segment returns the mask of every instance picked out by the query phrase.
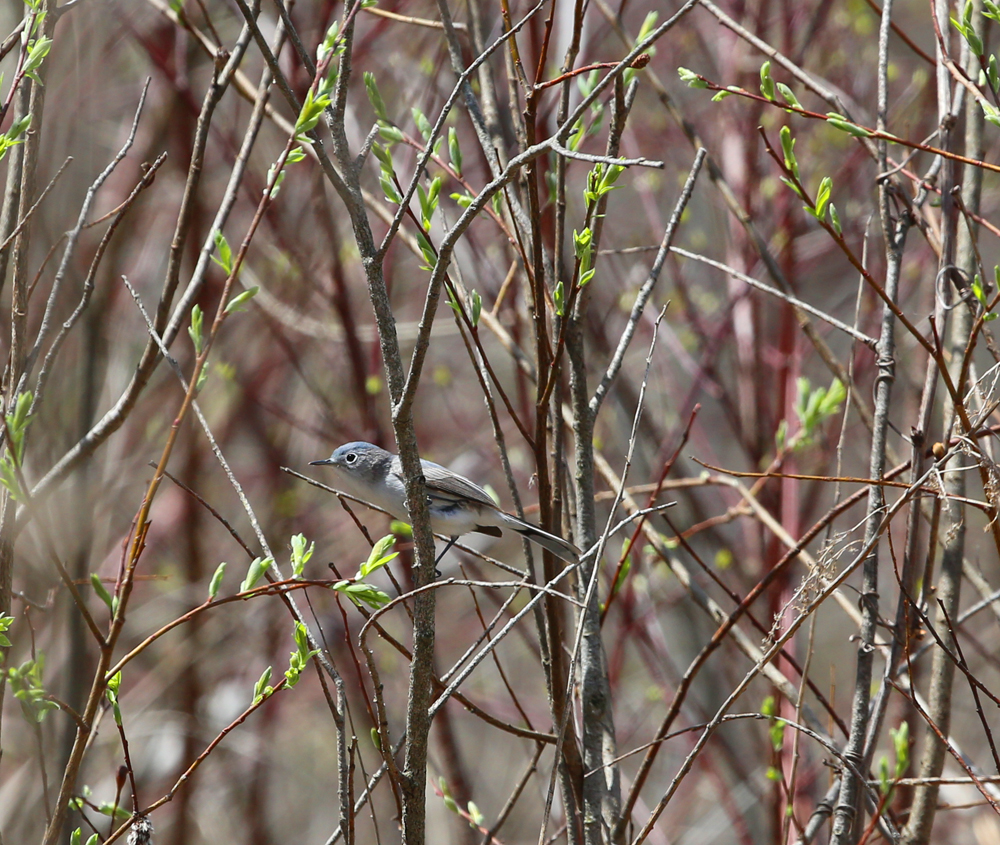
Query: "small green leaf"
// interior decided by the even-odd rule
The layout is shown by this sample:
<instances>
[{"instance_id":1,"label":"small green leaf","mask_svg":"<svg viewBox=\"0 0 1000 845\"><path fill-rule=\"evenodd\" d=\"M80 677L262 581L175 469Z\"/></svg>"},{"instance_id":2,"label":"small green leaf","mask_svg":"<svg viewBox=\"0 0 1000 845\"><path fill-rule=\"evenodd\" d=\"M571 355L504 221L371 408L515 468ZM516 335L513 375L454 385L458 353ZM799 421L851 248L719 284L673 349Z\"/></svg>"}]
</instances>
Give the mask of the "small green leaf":
<instances>
[{"instance_id":1,"label":"small green leaf","mask_svg":"<svg viewBox=\"0 0 1000 845\"><path fill-rule=\"evenodd\" d=\"M614 189L614 184L625 170L625 167L615 164L611 164L607 168L602 179L600 180L599 193L603 195Z\"/></svg>"},{"instance_id":2,"label":"small green leaf","mask_svg":"<svg viewBox=\"0 0 1000 845\"><path fill-rule=\"evenodd\" d=\"M11 440L9 454L0 459L0 481L10 492L16 500L20 500L21 494L16 467L22 465L26 442L25 437L26 429L31 421L30 410L33 399L33 394L30 390L18 394L13 403L13 411L4 415L6 420Z\"/></svg>"},{"instance_id":3,"label":"small green leaf","mask_svg":"<svg viewBox=\"0 0 1000 845\"><path fill-rule=\"evenodd\" d=\"M832 187L832 179L828 176L823 178L817 191L817 196L815 204L815 216L819 219L823 218L831 195Z\"/></svg>"},{"instance_id":4,"label":"small green leaf","mask_svg":"<svg viewBox=\"0 0 1000 845\"><path fill-rule=\"evenodd\" d=\"M987 302L985 292L981 278L977 272L974 277L971 287L973 294L979 302L984 308L987 306Z\"/></svg>"},{"instance_id":5,"label":"small green leaf","mask_svg":"<svg viewBox=\"0 0 1000 845\"><path fill-rule=\"evenodd\" d=\"M773 748L776 753L782 750L784 742L784 732L786 724L782 719L776 719L769 728L769 733Z\"/></svg>"},{"instance_id":6,"label":"small green leaf","mask_svg":"<svg viewBox=\"0 0 1000 845\"><path fill-rule=\"evenodd\" d=\"M225 309L226 314L244 310L241 306L250 301L259 291L259 286L253 286L243 291L234 297L227 305Z\"/></svg>"},{"instance_id":7,"label":"small green leaf","mask_svg":"<svg viewBox=\"0 0 1000 845\"><path fill-rule=\"evenodd\" d=\"M264 671L254 686L254 690L252 702L255 705L259 703L273 692L273 689L267 685L270 679L272 673L272 669L269 665Z\"/></svg>"},{"instance_id":8,"label":"small green leaf","mask_svg":"<svg viewBox=\"0 0 1000 845\"><path fill-rule=\"evenodd\" d=\"M29 112L21 118L13 122L10 128L5 136L11 141L18 139L30 126L32 120L32 116ZM0 77L0 84L2 84L2 77Z\"/></svg>"},{"instance_id":9,"label":"small green leaf","mask_svg":"<svg viewBox=\"0 0 1000 845\"><path fill-rule=\"evenodd\" d=\"M480 294L476 290L472 290L472 309L471 320L473 327L477 327L480 319L482 307L482 299Z\"/></svg>"},{"instance_id":10,"label":"small green leaf","mask_svg":"<svg viewBox=\"0 0 1000 845\"><path fill-rule=\"evenodd\" d=\"M798 185L790 179L784 177L780 177L780 180L802 199L802 192Z\"/></svg>"},{"instance_id":11,"label":"small green leaf","mask_svg":"<svg viewBox=\"0 0 1000 845\"><path fill-rule=\"evenodd\" d=\"M0 483L7 490L14 501L21 501L22 497L19 481L10 456L4 456L0 461Z\"/></svg>"},{"instance_id":12,"label":"small green leaf","mask_svg":"<svg viewBox=\"0 0 1000 845\"><path fill-rule=\"evenodd\" d=\"M95 572L90 575L91 584L94 591L98 596L107 606L110 610L112 607L112 597L101 581L100 576Z\"/></svg>"},{"instance_id":13,"label":"small green leaf","mask_svg":"<svg viewBox=\"0 0 1000 845\"><path fill-rule=\"evenodd\" d=\"M214 234L214 240L218 257L213 256L213 261L223 268L227 275L232 274L232 251L227 240L221 230L217 230Z\"/></svg>"},{"instance_id":14,"label":"small green leaf","mask_svg":"<svg viewBox=\"0 0 1000 845\"><path fill-rule=\"evenodd\" d=\"M307 653L309 649L309 643L308 632L304 624L300 621L297 621L293 633L293 637L297 647L297 653L301 655Z\"/></svg>"},{"instance_id":15,"label":"small green leaf","mask_svg":"<svg viewBox=\"0 0 1000 845\"><path fill-rule=\"evenodd\" d=\"M372 145L372 151L375 157L380 163L383 173L393 173L393 165L391 152L376 141Z\"/></svg>"},{"instance_id":16,"label":"small green leaf","mask_svg":"<svg viewBox=\"0 0 1000 845\"><path fill-rule=\"evenodd\" d=\"M421 224L425 231L429 232L431 228L433 215L437 208L439 198L441 183L440 177L435 177L427 191L418 183L417 188L418 198L421 209Z\"/></svg>"},{"instance_id":17,"label":"small green leaf","mask_svg":"<svg viewBox=\"0 0 1000 845\"><path fill-rule=\"evenodd\" d=\"M385 105L377 86L374 73L366 71L363 75L366 92L377 117L381 121L389 122Z\"/></svg>"},{"instance_id":18,"label":"small green leaf","mask_svg":"<svg viewBox=\"0 0 1000 845\"><path fill-rule=\"evenodd\" d=\"M29 413L33 399L33 395L31 391L26 391L18 394L15 404L15 409L13 415L8 417L8 424L16 436L23 433L29 420Z\"/></svg>"},{"instance_id":19,"label":"small green leaf","mask_svg":"<svg viewBox=\"0 0 1000 845\"><path fill-rule=\"evenodd\" d=\"M122 718L120 709L118 696L121 680L121 673L119 670L107 683L105 691L106 697L112 706L115 721L118 726L122 726Z\"/></svg>"},{"instance_id":20,"label":"small green leaf","mask_svg":"<svg viewBox=\"0 0 1000 845\"><path fill-rule=\"evenodd\" d=\"M418 130L426 142L430 141L432 130L432 126L426 117L420 109L416 107L412 107L411 112Z\"/></svg>"},{"instance_id":21,"label":"small green leaf","mask_svg":"<svg viewBox=\"0 0 1000 845\"><path fill-rule=\"evenodd\" d=\"M557 283L553 293L553 297L556 314L561 317L565 315L565 293L563 281L561 280Z\"/></svg>"},{"instance_id":22,"label":"small green leaf","mask_svg":"<svg viewBox=\"0 0 1000 845\"><path fill-rule=\"evenodd\" d=\"M390 143L401 143L405 138L404 133L396 127L384 121L378 121L379 133L383 139Z\"/></svg>"},{"instance_id":23,"label":"small green leaf","mask_svg":"<svg viewBox=\"0 0 1000 845\"><path fill-rule=\"evenodd\" d=\"M11 643L6 633L14 622L14 617L0 614L0 647L11 647Z\"/></svg>"},{"instance_id":24,"label":"small green leaf","mask_svg":"<svg viewBox=\"0 0 1000 845\"><path fill-rule=\"evenodd\" d=\"M326 34L323 40L317 49L316 57L316 61L318 65L322 63L336 46L338 41L340 24L339 20L335 20L328 29Z\"/></svg>"},{"instance_id":25,"label":"small green leaf","mask_svg":"<svg viewBox=\"0 0 1000 845\"><path fill-rule=\"evenodd\" d=\"M782 95L786 102L793 107L801 109L802 107L790 87L783 83L778 82L776 85L778 90Z\"/></svg>"},{"instance_id":26,"label":"small green leaf","mask_svg":"<svg viewBox=\"0 0 1000 845\"><path fill-rule=\"evenodd\" d=\"M792 138L789 126L784 126L778 131L783 153L785 167L794 175L796 179L799 179L799 167L794 152L794 148L796 141ZM795 193L799 193L798 188Z\"/></svg>"},{"instance_id":27,"label":"small green leaf","mask_svg":"<svg viewBox=\"0 0 1000 845\"><path fill-rule=\"evenodd\" d=\"M402 204L402 198L396 189L392 181L383 175L380 179L380 184L387 200L397 205Z\"/></svg>"},{"instance_id":28,"label":"small green leaf","mask_svg":"<svg viewBox=\"0 0 1000 845\"><path fill-rule=\"evenodd\" d=\"M206 359L206 364L199 372L195 387L195 393L199 394L202 390L209 376L210 372Z\"/></svg>"},{"instance_id":29,"label":"small green leaf","mask_svg":"<svg viewBox=\"0 0 1000 845\"><path fill-rule=\"evenodd\" d=\"M381 538L373 547L366 562L361 567L355 580L360 581L378 569L390 562L398 556L398 552L389 552L396 540L395 534L390 534Z\"/></svg>"},{"instance_id":30,"label":"small green leaf","mask_svg":"<svg viewBox=\"0 0 1000 845\"><path fill-rule=\"evenodd\" d=\"M221 586L227 564L226 562L221 562L215 571L210 582L209 589L209 602L215 599Z\"/></svg>"},{"instance_id":31,"label":"small green leaf","mask_svg":"<svg viewBox=\"0 0 1000 845\"><path fill-rule=\"evenodd\" d=\"M582 74L576 77L577 86L582 97L586 98L591 94L600 78L599 70L595 69L586 75Z\"/></svg>"},{"instance_id":32,"label":"small green leaf","mask_svg":"<svg viewBox=\"0 0 1000 845\"><path fill-rule=\"evenodd\" d=\"M680 80L692 88L704 89L708 87L708 82L698 74L684 67L678 67L678 73Z\"/></svg>"},{"instance_id":33,"label":"small green leaf","mask_svg":"<svg viewBox=\"0 0 1000 845\"><path fill-rule=\"evenodd\" d=\"M655 28L659 17L659 12L655 11L649 11L645 17L634 42L634 46L640 44L650 36ZM651 45L645 49L648 53L652 54L654 49Z\"/></svg>"},{"instance_id":34,"label":"small green leaf","mask_svg":"<svg viewBox=\"0 0 1000 845\"><path fill-rule=\"evenodd\" d=\"M296 137L301 139L305 142L310 142L304 136L315 128L325 109L330 106L331 100L329 94L309 89L306 96L296 121L295 130Z\"/></svg>"},{"instance_id":35,"label":"small green leaf","mask_svg":"<svg viewBox=\"0 0 1000 845\"><path fill-rule=\"evenodd\" d=\"M896 760L895 773L896 778L902 777L909 765L909 755L910 751L909 740L909 729L907 721L902 721L898 729L890 729L890 735L893 743Z\"/></svg>"},{"instance_id":36,"label":"small green leaf","mask_svg":"<svg viewBox=\"0 0 1000 845\"><path fill-rule=\"evenodd\" d=\"M1000 110L984 99L979 101L984 113L984 118L993 125L1000 126Z\"/></svg>"},{"instance_id":37,"label":"small green leaf","mask_svg":"<svg viewBox=\"0 0 1000 845\"><path fill-rule=\"evenodd\" d=\"M887 755L881 755L879 762L879 786L880 794L884 796L888 796L891 790L891 786L889 774L889 763Z\"/></svg>"},{"instance_id":38,"label":"small green leaf","mask_svg":"<svg viewBox=\"0 0 1000 845\"><path fill-rule=\"evenodd\" d=\"M827 122L831 125L855 137L871 137L872 131L846 120L843 116L836 113L827 113Z\"/></svg>"},{"instance_id":39,"label":"small green leaf","mask_svg":"<svg viewBox=\"0 0 1000 845\"><path fill-rule=\"evenodd\" d=\"M842 228L838 213L833 203L830 203L828 209L829 216L831 225L837 235L842 237Z\"/></svg>"},{"instance_id":40,"label":"small green leaf","mask_svg":"<svg viewBox=\"0 0 1000 845\"><path fill-rule=\"evenodd\" d=\"M468 814L470 818L470 824L474 827L479 827L483 826L485 822L485 818L476 804L470 800L467 805Z\"/></svg>"},{"instance_id":41,"label":"small green leaf","mask_svg":"<svg viewBox=\"0 0 1000 845\"><path fill-rule=\"evenodd\" d=\"M775 100L775 85L770 73L771 62L768 60L761 65L760 72L760 77L761 81L760 88L762 95L769 100Z\"/></svg>"},{"instance_id":42,"label":"small green leaf","mask_svg":"<svg viewBox=\"0 0 1000 845\"><path fill-rule=\"evenodd\" d=\"M952 24L963 36L969 45L971 51L978 57L983 55L984 48L982 40L976 32L971 20L972 6L972 2L967 2L964 8L962 21L959 21L954 17L949 18Z\"/></svg>"},{"instance_id":43,"label":"small green leaf","mask_svg":"<svg viewBox=\"0 0 1000 845\"><path fill-rule=\"evenodd\" d=\"M293 634L296 645L296 650L290 654L289 667L284 674L286 679L286 685L290 688L296 686L309 661L320 651L316 649L310 649L308 632L303 622L297 622Z\"/></svg>"},{"instance_id":44,"label":"small green leaf","mask_svg":"<svg viewBox=\"0 0 1000 845\"><path fill-rule=\"evenodd\" d=\"M265 188L264 192L272 201L278 194L286 176L286 171L282 168L279 172L277 169L277 162L269 168L267 176L267 184L270 188Z\"/></svg>"},{"instance_id":45,"label":"small green leaf","mask_svg":"<svg viewBox=\"0 0 1000 845\"><path fill-rule=\"evenodd\" d=\"M821 420L825 420L839 411L841 405L846 398L847 394L846 388L838 378L834 378L830 386L822 396L818 409L818 414Z\"/></svg>"},{"instance_id":46,"label":"small green leaf","mask_svg":"<svg viewBox=\"0 0 1000 845\"><path fill-rule=\"evenodd\" d=\"M49 53L53 40L47 37L42 37L28 43L28 56L22 69L25 75L30 75L41 65L43 60Z\"/></svg>"},{"instance_id":47,"label":"small green leaf","mask_svg":"<svg viewBox=\"0 0 1000 845\"><path fill-rule=\"evenodd\" d=\"M349 581L345 580L332 585L332 589L345 595L355 604L359 606L363 603L376 610L389 603L391 599L386 593L366 583Z\"/></svg>"},{"instance_id":48,"label":"small green leaf","mask_svg":"<svg viewBox=\"0 0 1000 845\"><path fill-rule=\"evenodd\" d=\"M452 168L458 177L462 177L462 164L463 160L458 138L457 130L453 127L450 127L448 133L448 141L449 157Z\"/></svg>"},{"instance_id":49,"label":"small green leaf","mask_svg":"<svg viewBox=\"0 0 1000 845\"><path fill-rule=\"evenodd\" d=\"M253 560L248 569L247 575L241 585L239 592L244 592L253 589L274 561L270 557L264 558L258 557Z\"/></svg>"},{"instance_id":50,"label":"small green leaf","mask_svg":"<svg viewBox=\"0 0 1000 845\"><path fill-rule=\"evenodd\" d=\"M203 349L203 313L199 305L195 304L192 308L191 315L191 323L188 329L188 333L192 340L196 355L200 355Z\"/></svg>"},{"instance_id":51,"label":"small green leaf","mask_svg":"<svg viewBox=\"0 0 1000 845\"><path fill-rule=\"evenodd\" d=\"M291 560L294 577L298 578L302 575L305 566L313 555L315 548L315 543L307 545L308 542L304 535L298 534L291 537L292 556Z\"/></svg>"},{"instance_id":52,"label":"small green leaf","mask_svg":"<svg viewBox=\"0 0 1000 845\"><path fill-rule=\"evenodd\" d=\"M437 255L431 243L424 233L424 232L418 229L415 234L423 256L428 266L422 269L430 269L437 263Z\"/></svg>"}]
</instances>

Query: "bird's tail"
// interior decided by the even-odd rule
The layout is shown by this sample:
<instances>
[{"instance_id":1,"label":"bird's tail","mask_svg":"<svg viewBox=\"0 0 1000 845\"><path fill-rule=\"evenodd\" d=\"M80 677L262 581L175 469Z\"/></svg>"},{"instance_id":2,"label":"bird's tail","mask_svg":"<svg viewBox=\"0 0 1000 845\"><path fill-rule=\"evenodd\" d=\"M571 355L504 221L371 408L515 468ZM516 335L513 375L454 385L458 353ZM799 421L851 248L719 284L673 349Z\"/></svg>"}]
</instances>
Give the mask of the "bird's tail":
<instances>
[{"instance_id":1,"label":"bird's tail","mask_svg":"<svg viewBox=\"0 0 1000 845\"><path fill-rule=\"evenodd\" d=\"M569 563L575 564L579 562L580 550L567 540L547 532L538 527L523 521L509 514L499 512L503 521L506 526L519 533L530 541L546 549L559 558Z\"/></svg>"}]
</instances>

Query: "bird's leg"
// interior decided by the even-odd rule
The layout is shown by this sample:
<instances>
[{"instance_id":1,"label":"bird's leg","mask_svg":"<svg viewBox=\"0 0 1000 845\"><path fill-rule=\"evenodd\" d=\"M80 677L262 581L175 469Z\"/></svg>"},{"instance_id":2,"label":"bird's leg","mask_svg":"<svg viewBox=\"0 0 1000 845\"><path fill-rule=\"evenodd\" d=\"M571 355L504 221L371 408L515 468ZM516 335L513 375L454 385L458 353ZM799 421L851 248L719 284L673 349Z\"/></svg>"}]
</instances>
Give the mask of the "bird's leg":
<instances>
[{"instance_id":1,"label":"bird's leg","mask_svg":"<svg viewBox=\"0 0 1000 845\"><path fill-rule=\"evenodd\" d=\"M445 547L435 560L435 577L436 579L441 577L441 573L437 568L437 566L445 555L456 542L457 542L458 536L452 536Z\"/></svg>"}]
</instances>

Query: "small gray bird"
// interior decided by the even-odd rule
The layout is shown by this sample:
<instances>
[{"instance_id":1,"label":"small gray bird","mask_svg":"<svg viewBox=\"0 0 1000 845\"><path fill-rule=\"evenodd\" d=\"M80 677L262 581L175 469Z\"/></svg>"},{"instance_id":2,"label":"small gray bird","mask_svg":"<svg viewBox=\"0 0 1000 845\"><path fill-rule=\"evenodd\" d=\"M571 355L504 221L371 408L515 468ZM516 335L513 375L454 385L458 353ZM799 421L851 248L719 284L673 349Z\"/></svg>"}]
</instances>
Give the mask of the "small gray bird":
<instances>
[{"instance_id":1,"label":"small gray bird","mask_svg":"<svg viewBox=\"0 0 1000 845\"><path fill-rule=\"evenodd\" d=\"M501 510L485 490L469 480L436 463L421 460L426 483L432 531L452 538L445 552L460 535L473 532L499 537L503 527L513 530L567 562L578 563L580 552L574 545L562 539ZM329 459L312 461L310 465L331 466L336 470L336 487L386 511L398 519L409 520L401 462L398 456L367 442L351 442L337 448Z\"/></svg>"}]
</instances>

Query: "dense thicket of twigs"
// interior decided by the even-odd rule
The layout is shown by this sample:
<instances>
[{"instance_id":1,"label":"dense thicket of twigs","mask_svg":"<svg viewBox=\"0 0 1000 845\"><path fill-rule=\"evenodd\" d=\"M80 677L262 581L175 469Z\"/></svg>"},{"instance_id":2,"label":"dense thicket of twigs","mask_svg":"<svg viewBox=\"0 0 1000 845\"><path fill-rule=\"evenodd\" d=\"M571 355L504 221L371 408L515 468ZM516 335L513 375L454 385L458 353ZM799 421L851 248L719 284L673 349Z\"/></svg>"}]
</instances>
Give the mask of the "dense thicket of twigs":
<instances>
[{"instance_id":1,"label":"dense thicket of twigs","mask_svg":"<svg viewBox=\"0 0 1000 845\"><path fill-rule=\"evenodd\" d=\"M0 8L0 173L0 334L5 352L0 507L0 836L5 843L114 841L201 842L935 843L1000 843L999 661L1000 498L996 240L1000 110L994 2L670 2L294 2L290 0L27 0ZM491 486L504 506L586 550L575 567L516 541L474 537L436 565L418 454ZM401 453L413 528L308 482L334 479L309 463L347 440L368 440Z\"/></svg>"}]
</instances>

